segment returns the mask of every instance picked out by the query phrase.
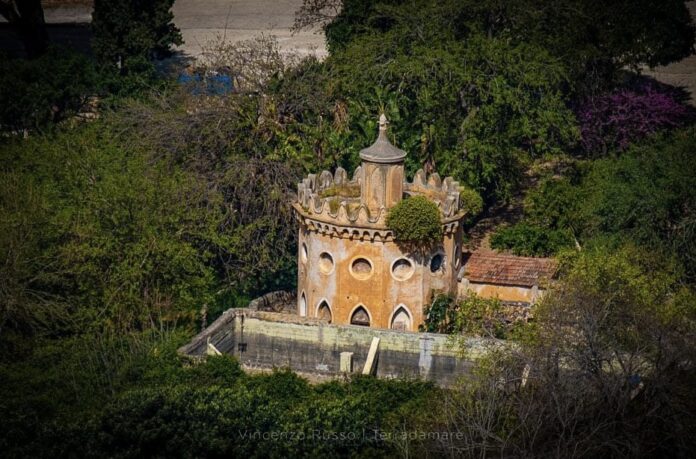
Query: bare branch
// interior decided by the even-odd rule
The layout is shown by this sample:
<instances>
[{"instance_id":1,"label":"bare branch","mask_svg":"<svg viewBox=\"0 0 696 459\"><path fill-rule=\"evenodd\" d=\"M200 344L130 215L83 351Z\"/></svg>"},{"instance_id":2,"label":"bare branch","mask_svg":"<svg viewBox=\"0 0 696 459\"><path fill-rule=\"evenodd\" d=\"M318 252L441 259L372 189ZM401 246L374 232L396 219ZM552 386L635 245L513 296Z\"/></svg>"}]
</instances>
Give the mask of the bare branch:
<instances>
[{"instance_id":1,"label":"bare branch","mask_svg":"<svg viewBox=\"0 0 696 459\"><path fill-rule=\"evenodd\" d=\"M294 33L307 29L313 29L317 28L322 29L336 17L341 11L343 4L343 0L303 0L303 4L295 14L295 19L291 30Z\"/></svg>"}]
</instances>

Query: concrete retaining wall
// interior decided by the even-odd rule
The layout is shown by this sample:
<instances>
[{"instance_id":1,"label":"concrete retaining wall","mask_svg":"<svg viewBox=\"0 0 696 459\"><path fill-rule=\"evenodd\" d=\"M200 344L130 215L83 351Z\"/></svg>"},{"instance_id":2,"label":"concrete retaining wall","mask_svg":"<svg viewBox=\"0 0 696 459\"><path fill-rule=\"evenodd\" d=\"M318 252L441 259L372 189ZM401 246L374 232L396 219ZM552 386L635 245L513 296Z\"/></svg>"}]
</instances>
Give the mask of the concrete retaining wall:
<instances>
[{"instance_id":1,"label":"concrete retaining wall","mask_svg":"<svg viewBox=\"0 0 696 459\"><path fill-rule=\"evenodd\" d=\"M266 369L288 367L296 372L323 377L340 376L340 353L353 352L353 372L362 372L373 337L380 338L376 361L375 374L380 377L410 377L430 380L440 385L451 385L460 376L470 371L474 361L484 353L488 345L498 345L493 340L469 339L466 343L466 359L462 357L458 346L453 346L449 337L445 335L385 330L349 325L332 325L318 319L300 317L295 315L244 309L230 309L209 327L180 349L180 353L193 357L205 355L210 342L218 351L236 356L246 369Z\"/></svg>"}]
</instances>

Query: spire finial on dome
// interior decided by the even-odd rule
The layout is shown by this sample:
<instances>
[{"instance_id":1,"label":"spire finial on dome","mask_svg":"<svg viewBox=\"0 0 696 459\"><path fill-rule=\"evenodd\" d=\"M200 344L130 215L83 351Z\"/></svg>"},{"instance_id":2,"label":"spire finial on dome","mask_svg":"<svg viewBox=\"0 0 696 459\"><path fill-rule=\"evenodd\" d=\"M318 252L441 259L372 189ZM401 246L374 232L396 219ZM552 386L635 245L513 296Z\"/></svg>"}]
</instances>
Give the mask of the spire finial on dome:
<instances>
[{"instance_id":1,"label":"spire finial on dome","mask_svg":"<svg viewBox=\"0 0 696 459\"><path fill-rule=\"evenodd\" d=\"M386 131L387 129L388 121L384 113L382 113L379 118L379 130L382 131Z\"/></svg>"},{"instance_id":2,"label":"spire finial on dome","mask_svg":"<svg viewBox=\"0 0 696 459\"><path fill-rule=\"evenodd\" d=\"M406 152L399 149L390 143L387 133L388 125L389 123L384 113L381 113L379 119L379 130L377 140L369 147L362 150L361 149L360 156L363 160L379 163L391 163L402 162L404 157L406 156Z\"/></svg>"}]
</instances>

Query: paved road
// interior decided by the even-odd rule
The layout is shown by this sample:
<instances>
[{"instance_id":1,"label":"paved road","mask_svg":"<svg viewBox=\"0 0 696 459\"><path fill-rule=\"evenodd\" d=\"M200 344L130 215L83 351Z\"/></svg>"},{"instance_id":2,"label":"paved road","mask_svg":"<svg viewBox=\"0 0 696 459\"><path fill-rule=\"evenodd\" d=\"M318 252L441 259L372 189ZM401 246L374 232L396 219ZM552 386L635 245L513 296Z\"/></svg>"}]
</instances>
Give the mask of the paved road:
<instances>
[{"instance_id":1,"label":"paved road","mask_svg":"<svg viewBox=\"0 0 696 459\"><path fill-rule=\"evenodd\" d=\"M303 31L293 35L290 31L294 18L294 14L302 4L301 0L177 0L173 9L176 24L182 31L185 43L181 49L186 53L193 56L200 55L202 44L220 35L232 41L249 39L263 32L274 35L278 38L282 50L293 50L304 54L315 52L320 55L326 55L323 34L318 34L311 31Z\"/></svg>"},{"instance_id":2,"label":"paved road","mask_svg":"<svg viewBox=\"0 0 696 459\"><path fill-rule=\"evenodd\" d=\"M174 21L181 30L185 43L180 48L185 54L195 57L201 53L201 47L208 41L220 36L231 41L247 40L262 33L275 35L278 39L281 49L288 51L292 50L304 54L315 52L322 56L326 54L323 34L312 31L303 31L292 35L290 29L294 20L294 15L301 5L303 0L177 0L173 6ZM88 24L91 20L91 5L77 5L46 8L45 13L46 21L50 24Z\"/></svg>"},{"instance_id":3,"label":"paved road","mask_svg":"<svg viewBox=\"0 0 696 459\"><path fill-rule=\"evenodd\" d=\"M696 55L692 55L678 62L665 66L661 66L651 70L646 68L643 72L646 75L651 76L659 81L676 86L683 87L691 94L691 104L696 106ZM688 1L687 5L691 13L692 19L696 19L696 1Z\"/></svg>"},{"instance_id":4,"label":"paved road","mask_svg":"<svg viewBox=\"0 0 696 459\"><path fill-rule=\"evenodd\" d=\"M176 0L174 7L175 23L181 28L185 43L181 48L184 53L194 57L199 55L203 44L219 35L223 35L231 41L248 39L263 32L277 36L282 49L307 53L315 51L320 55L326 55L323 35L306 30L293 36L290 31L294 18L294 14L301 4L303 0ZM80 48L87 47L89 40L89 30L83 25L91 20L91 8L87 6L72 6L46 9L46 22L63 25L51 29L49 33L58 40ZM644 72L666 83L685 87L692 95L692 103L696 101L696 55L673 64ZM0 27L0 48L11 49L21 49L21 45L6 28ZM696 1L692 1L688 3L692 16L696 17ZM80 28L75 24L83 24Z\"/></svg>"}]
</instances>

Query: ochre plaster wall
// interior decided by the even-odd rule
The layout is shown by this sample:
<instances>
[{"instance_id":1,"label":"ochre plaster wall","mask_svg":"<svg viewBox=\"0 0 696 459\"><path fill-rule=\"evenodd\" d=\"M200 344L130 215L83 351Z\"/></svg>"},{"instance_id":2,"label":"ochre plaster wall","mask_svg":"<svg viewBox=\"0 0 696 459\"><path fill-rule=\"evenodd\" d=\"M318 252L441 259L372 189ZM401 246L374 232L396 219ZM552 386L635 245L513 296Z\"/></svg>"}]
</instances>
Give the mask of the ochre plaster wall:
<instances>
[{"instance_id":1,"label":"ochre plaster wall","mask_svg":"<svg viewBox=\"0 0 696 459\"><path fill-rule=\"evenodd\" d=\"M342 237L310 231L301 223L299 239L298 272L298 315L302 313L300 305L304 293L307 303L307 317L316 317L321 301L326 301L332 311L332 324L350 324L352 314L358 306L363 306L370 314L370 327L391 328L393 316L402 305L411 318L411 331L416 331L423 320L423 306L430 301L431 291L457 293L457 272L461 258L454 256L461 246L462 232L460 226L455 233L446 235L441 245L424 256L405 252L394 242ZM398 280L392 273L393 262L405 257L411 262L413 271L409 278ZM351 265L357 258L366 258L372 265L372 272L364 279L360 279L351 273ZM431 257L439 253L444 254L445 260L440 271L432 273L430 269ZM322 269L320 258L322 253L328 253L333 260L333 270ZM305 246L307 251L305 260L303 253Z\"/></svg>"},{"instance_id":2,"label":"ochre plaster wall","mask_svg":"<svg viewBox=\"0 0 696 459\"><path fill-rule=\"evenodd\" d=\"M540 294L541 290L536 290L530 287L516 286L509 286L469 282L465 280L459 284L459 295L464 296L470 291L475 292L479 297L486 298L497 298L503 301L526 302L531 303L536 301Z\"/></svg>"}]
</instances>

